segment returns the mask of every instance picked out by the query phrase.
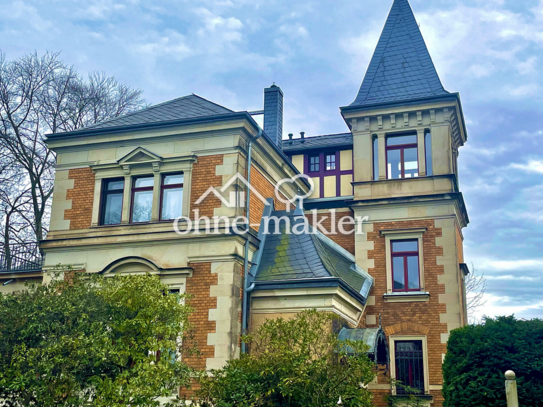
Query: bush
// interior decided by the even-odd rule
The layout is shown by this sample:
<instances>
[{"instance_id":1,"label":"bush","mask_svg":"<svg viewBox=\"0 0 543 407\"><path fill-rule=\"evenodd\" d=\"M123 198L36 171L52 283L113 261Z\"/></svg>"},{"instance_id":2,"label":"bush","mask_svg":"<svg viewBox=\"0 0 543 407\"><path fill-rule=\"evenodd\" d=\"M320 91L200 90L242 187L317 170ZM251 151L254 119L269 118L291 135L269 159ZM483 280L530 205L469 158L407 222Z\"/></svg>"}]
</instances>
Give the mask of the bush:
<instances>
[{"instance_id":1,"label":"bush","mask_svg":"<svg viewBox=\"0 0 543 407\"><path fill-rule=\"evenodd\" d=\"M203 402L204 406L228 407L233 406L239 407L278 406L305 407L336 406L341 396L343 406L372 407L370 392L361 384L368 384L374 377L374 365L365 354L366 348L364 344L348 341L342 342L338 340L338 335L331 332L332 322L335 316L315 311L305 311L288 321L281 319L269 320L252 336L244 337L244 341L250 346L250 352L239 359L229 361L223 369L211 372L213 376L201 380L201 388L196 394ZM341 349L346 349L346 344L355 350L356 355L348 355Z\"/></svg>"},{"instance_id":2,"label":"bush","mask_svg":"<svg viewBox=\"0 0 543 407\"><path fill-rule=\"evenodd\" d=\"M448 344L448 350L443 366L445 407L465 407L469 406L506 407L504 374L508 369L516 372L520 405L534 407L543 406L543 320L521 321L512 316L493 319L486 319L484 324L468 326L452 331Z\"/></svg>"},{"instance_id":3,"label":"bush","mask_svg":"<svg viewBox=\"0 0 543 407\"><path fill-rule=\"evenodd\" d=\"M34 285L19 293L0 296L0 397L7 406L80 406L87 405L108 407L127 406L159 406L158 397L174 395L179 385L188 385L193 372L175 356L180 338L189 339L186 334L190 308L180 303L177 297L168 294L168 287L160 282L159 277L147 275L107 278L77 274L70 281L56 280L47 285Z\"/></svg>"}]
</instances>

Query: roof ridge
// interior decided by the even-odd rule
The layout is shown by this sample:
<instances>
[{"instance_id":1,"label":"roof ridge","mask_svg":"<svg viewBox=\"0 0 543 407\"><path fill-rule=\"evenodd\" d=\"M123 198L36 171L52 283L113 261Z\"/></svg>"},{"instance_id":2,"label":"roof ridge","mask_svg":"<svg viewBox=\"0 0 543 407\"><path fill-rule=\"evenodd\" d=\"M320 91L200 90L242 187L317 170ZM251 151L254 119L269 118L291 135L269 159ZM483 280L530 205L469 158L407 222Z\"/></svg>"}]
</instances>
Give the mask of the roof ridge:
<instances>
[{"instance_id":1,"label":"roof ridge","mask_svg":"<svg viewBox=\"0 0 543 407\"><path fill-rule=\"evenodd\" d=\"M86 127L84 129L94 128L93 127L111 122L120 118L124 118L133 116L133 115L148 111L161 106L169 103L187 98L194 94L179 97L153 105L150 105L144 108L128 113L108 119L109 120L102 121Z\"/></svg>"},{"instance_id":2,"label":"roof ridge","mask_svg":"<svg viewBox=\"0 0 543 407\"><path fill-rule=\"evenodd\" d=\"M191 94L191 95L199 98L217 106L225 109L230 111L231 112L235 112L235 111L228 108L224 106L210 100L194 93Z\"/></svg>"}]
</instances>

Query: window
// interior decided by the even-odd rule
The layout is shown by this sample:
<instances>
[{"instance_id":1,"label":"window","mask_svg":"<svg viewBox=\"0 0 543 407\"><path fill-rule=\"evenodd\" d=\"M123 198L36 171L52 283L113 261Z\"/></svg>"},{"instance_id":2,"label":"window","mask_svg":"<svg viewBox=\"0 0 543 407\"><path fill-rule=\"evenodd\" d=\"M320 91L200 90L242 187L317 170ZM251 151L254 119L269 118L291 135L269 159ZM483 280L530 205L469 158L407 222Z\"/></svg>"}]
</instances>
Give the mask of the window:
<instances>
[{"instance_id":1,"label":"window","mask_svg":"<svg viewBox=\"0 0 543 407\"><path fill-rule=\"evenodd\" d=\"M418 163L417 140L417 135L403 135L401 136L393 136L387 137L386 144L387 166L387 179L397 179L418 177Z\"/></svg>"},{"instance_id":2,"label":"window","mask_svg":"<svg viewBox=\"0 0 543 407\"><path fill-rule=\"evenodd\" d=\"M400 395L413 394L424 394L425 388L424 372L423 347L422 340L402 340L400 341L394 341L395 361L395 366L396 380L402 383L396 387L396 394ZM404 388L405 385L412 389L410 391Z\"/></svg>"},{"instance_id":3,"label":"window","mask_svg":"<svg viewBox=\"0 0 543 407\"><path fill-rule=\"evenodd\" d=\"M433 170L432 149L432 141L431 134L428 130L425 134L425 151L426 171L426 175L428 176L432 176L433 174Z\"/></svg>"},{"instance_id":4,"label":"window","mask_svg":"<svg viewBox=\"0 0 543 407\"><path fill-rule=\"evenodd\" d=\"M101 216L100 225L112 225L121 224L124 187L124 178L119 178L117 179L103 180L102 193L102 199Z\"/></svg>"},{"instance_id":5,"label":"window","mask_svg":"<svg viewBox=\"0 0 543 407\"><path fill-rule=\"evenodd\" d=\"M420 291L419 253L419 243L418 238L414 240L397 240L391 242L392 273L393 277L393 292L399 292Z\"/></svg>"},{"instance_id":6,"label":"window","mask_svg":"<svg viewBox=\"0 0 543 407\"><path fill-rule=\"evenodd\" d=\"M182 216L183 188L184 174L175 174L165 175L162 177L161 194L161 201L160 220L172 220Z\"/></svg>"},{"instance_id":7,"label":"window","mask_svg":"<svg viewBox=\"0 0 543 407\"><path fill-rule=\"evenodd\" d=\"M326 154L325 156L326 160L326 170L328 171L335 170L336 168L336 155L335 153L333 154Z\"/></svg>"},{"instance_id":8,"label":"window","mask_svg":"<svg viewBox=\"0 0 543 407\"><path fill-rule=\"evenodd\" d=\"M319 172L320 170L320 157L319 155L309 156L310 164L310 172Z\"/></svg>"},{"instance_id":9,"label":"window","mask_svg":"<svg viewBox=\"0 0 543 407\"><path fill-rule=\"evenodd\" d=\"M134 223L149 222L151 219L153 196L154 176L148 176L146 177L142 177L134 178L132 192L132 201L131 222Z\"/></svg>"},{"instance_id":10,"label":"window","mask_svg":"<svg viewBox=\"0 0 543 407\"><path fill-rule=\"evenodd\" d=\"M378 137L373 137L372 144L373 142L373 177L374 181L380 180L379 179L379 158L378 141Z\"/></svg>"}]
</instances>

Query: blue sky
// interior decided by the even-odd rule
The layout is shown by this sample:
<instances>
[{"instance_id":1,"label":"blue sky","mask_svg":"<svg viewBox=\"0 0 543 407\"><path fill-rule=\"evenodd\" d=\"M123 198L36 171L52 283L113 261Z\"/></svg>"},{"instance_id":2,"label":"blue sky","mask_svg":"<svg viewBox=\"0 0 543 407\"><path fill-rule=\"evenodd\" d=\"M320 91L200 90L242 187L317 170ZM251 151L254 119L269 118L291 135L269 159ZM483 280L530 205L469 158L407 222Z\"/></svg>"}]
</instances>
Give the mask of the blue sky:
<instances>
[{"instance_id":1,"label":"blue sky","mask_svg":"<svg viewBox=\"0 0 543 407\"><path fill-rule=\"evenodd\" d=\"M285 93L285 133L305 131L309 135L342 132L347 129L339 113L339 107L350 103L356 95L393 0L249 0L146 0L0 0L0 49L11 59L29 52L62 51L61 58L82 73L101 70L134 87L143 89L148 102L157 103L193 92L236 110L258 110L262 108L263 88L276 81ZM540 67L543 60L543 0L410 0L445 89L460 92L468 126L469 142L460 151L460 179L472 222L465 231L466 260L488 276L488 303L481 313L495 315L515 313L519 317L543 317L543 81Z\"/></svg>"}]
</instances>

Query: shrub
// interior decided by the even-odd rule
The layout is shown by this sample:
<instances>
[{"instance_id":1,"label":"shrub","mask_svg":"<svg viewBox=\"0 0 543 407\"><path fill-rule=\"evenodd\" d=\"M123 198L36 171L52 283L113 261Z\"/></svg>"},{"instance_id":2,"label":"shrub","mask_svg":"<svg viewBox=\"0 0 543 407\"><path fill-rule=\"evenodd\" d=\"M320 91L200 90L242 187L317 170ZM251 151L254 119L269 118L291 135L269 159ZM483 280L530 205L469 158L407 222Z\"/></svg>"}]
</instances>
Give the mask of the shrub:
<instances>
[{"instance_id":1,"label":"shrub","mask_svg":"<svg viewBox=\"0 0 543 407\"><path fill-rule=\"evenodd\" d=\"M177 391L177 386L188 384L193 371L173 356L179 349L179 339L185 337L190 309L172 295L166 295L169 289L155 276L146 275L106 278L77 274L70 281L56 280L47 285L34 285L19 293L0 296L0 398L8 406L80 406L87 405L108 407L127 406L159 406L158 396L170 396Z\"/></svg>"},{"instance_id":2,"label":"shrub","mask_svg":"<svg viewBox=\"0 0 543 407\"><path fill-rule=\"evenodd\" d=\"M331 332L332 321L336 318L329 314L312 311L304 311L291 320L278 319L267 321L254 335L243 338L250 348L249 354L242 355L240 359L229 361L223 369L211 372L213 376L201 380L201 389L196 393L205 406L229 407L260 406L314 406L336 406L341 396L343 406L372 407L370 392L362 385L369 383L374 377L374 365L365 354L365 345L348 341L343 342L338 340L338 335ZM355 355L345 353L346 345L354 349Z\"/></svg>"},{"instance_id":3,"label":"shrub","mask_svg":"<svg viewBox=\"0 0 543 407\"><path fill-rule=\"evenodd\" d=\"M443 366L445 407L465 407L469 406L506 407L506 400L504 382L504 374L508 369L516 372L520 405L534 407L543 406L543 321L538 319L530 321L517 320L512 316L493 319L486 319L484 325L471 325L452 331L448 344L448 350Z\"/></svg>"}]
</instances>

